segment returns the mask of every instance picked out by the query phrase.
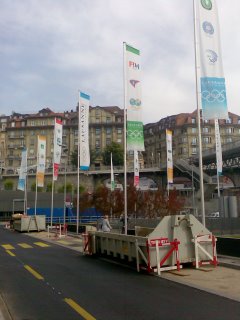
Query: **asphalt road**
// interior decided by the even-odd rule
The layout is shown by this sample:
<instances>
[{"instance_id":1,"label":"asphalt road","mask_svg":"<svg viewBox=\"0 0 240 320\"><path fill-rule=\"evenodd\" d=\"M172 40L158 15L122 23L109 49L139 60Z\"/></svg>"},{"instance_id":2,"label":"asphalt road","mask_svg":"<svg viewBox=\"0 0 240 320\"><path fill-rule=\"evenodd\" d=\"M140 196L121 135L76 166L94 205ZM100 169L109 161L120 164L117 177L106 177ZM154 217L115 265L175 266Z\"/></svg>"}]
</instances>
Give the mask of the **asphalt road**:
<instances>
[{"instance_id":1,"label":"asphalt road","mask_svg":"<svg viewBox=\"0 0 240 320\"><path fill-rule=\"evenodd\" d=\"M43 320L62 319L66 320L83 319L92 320L96 319L109 320L149 320L168 319L201 320L210 318L223 320L228 319L235 320L240 318L240 303L160 278L143 274L138 274L135 270L105 261L106 260L84 256L72 250L32 238L20 233L13 232L0 228L0 292L14 320Z\"/></svg>"}]
</instances>

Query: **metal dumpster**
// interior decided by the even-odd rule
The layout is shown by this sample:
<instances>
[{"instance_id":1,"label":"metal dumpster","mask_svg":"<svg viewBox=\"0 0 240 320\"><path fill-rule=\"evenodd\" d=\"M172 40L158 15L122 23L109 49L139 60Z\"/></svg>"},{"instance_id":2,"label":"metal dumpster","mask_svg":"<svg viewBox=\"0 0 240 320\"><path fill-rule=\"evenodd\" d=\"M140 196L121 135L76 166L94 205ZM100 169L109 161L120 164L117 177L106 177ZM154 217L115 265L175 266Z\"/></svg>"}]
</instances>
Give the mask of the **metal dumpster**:
<instances>
[{"instance_id":1,"label":"metal dumpster","mask_svg":"<svg viewBox=\"0 0 240 320\"><path fill-rule=\"evenodd\" d=\"M22 215L18 218L13 221L13 229L21 232L38 231L42 231L46 230L46 216L44 215L36 215L32 216Z\"/></svg>"},{"instance_id":2,"label":"metal dumpster","mask_svg":"<svg viewBox=\"0 0 240 320\"><path fill-rule=\"evenodd\" d=\"M210 263L217 264L216 255L216 239L209 230L205 227L192 215L187 214L185 215L164 216L155 229L135 227L135 235L127 235L107 232L95 231L89 231L87 239L84 243L84 252L101 255L105 254L123 259L128 259L128 261L136 260L138 270L142 267L146 268L150 271L157 268L179 268L179 264L193 262L199 267L200 263Z\"/></svg>"}]
</instances>

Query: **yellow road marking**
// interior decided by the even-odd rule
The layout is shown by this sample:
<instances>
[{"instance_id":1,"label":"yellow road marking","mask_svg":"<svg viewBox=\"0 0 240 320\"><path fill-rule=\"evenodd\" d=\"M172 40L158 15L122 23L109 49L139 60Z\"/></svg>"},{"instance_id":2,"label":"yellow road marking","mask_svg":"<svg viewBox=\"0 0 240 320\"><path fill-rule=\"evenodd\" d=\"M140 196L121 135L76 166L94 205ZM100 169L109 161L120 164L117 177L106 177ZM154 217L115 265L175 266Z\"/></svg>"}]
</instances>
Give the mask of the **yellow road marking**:
<instances>
[{"instance_id":1,"label":"yellow road marking","mask_svg":"<svg viewBox=\"0 0 240 320\"><path fill-rule=\"evenodd\" d=\"M68 245L72 243L64 240L58 240L57 242L59 243Z\"/></svg>"},{"instance_id":2,"label":"yellow road marking","mask_svg":"<svg viewBox=\"0 0 240 320\"><path fill-rule=\"evenodd\" d=\"M43 276L42 276L28 265L24 265L24 268L27 270L35 277L39 280L44 280Z\"/></svg>"},{"instance_id":3,"label":"yellow road marking","mask_svg":"<svg viewBox=\"0 0 240 320\"><path fill-rule=\"evenodd\" d=\"M19 246L23 248L34 248L32 246L26 243L18 243L18 247Z\"/></svg>"},{"instance_id":4,"label":"yellow road marking","mask_svg":"<svg viewBox=\"0 0 240 320\"><path fill-rule=\"evenodd\" d=\"M6 244L2 245L3 248L7 250L11 250L15 249L12 245L8 244Z\"/></svg>"},{"instance_id":5,"label":"yellow road marking","mask_svg":"<svg viewBox=\"0 0 240 320\"><path fill-rule=\"evenodd\" d=\"M12 251L8 250L5 251L11 256L15 256L15 255Z\"/></svg>"},{"instance_id":6,"label":"yellow road marking","mask_svg":"<svg viewBox=\"0 0 240 320\"><path fill-rule=\"evenodd\" d=\"M96 318L94 317L81 307L73 300L70 298L65 298L64 301L71 307L86 320L96 320Z\"/></svg>"},{"instance_id":7,"label":"yellow road marking","mask_svg":"<svg viewBox=\"0 0 240 320\"><path fill-rule=\"evenodd\" d=\"M49 245L45 243L41 242L34 242L35 245L42 247L49 247Z\"/></svg>"}]
</instances>

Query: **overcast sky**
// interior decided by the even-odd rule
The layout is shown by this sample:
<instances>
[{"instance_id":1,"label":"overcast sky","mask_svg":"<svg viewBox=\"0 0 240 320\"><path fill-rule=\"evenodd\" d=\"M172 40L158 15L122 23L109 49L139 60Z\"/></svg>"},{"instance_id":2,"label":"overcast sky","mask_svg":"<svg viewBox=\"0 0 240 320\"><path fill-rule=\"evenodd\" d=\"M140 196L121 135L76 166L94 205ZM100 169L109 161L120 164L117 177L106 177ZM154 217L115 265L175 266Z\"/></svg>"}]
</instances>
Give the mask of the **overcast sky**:
<instances>
[{"instance_id":1,"label":"overcast sky","mask_svg":"<svg viewBox=\"0 0 240 320\"><path fill-rule=\"evenodd\" d=\"M166 116L183 112L192 112L196 107L192 0L150 0L40 0L0 0L0 113L10 115L12 111L24 113L34 113L46 106L57 112L74 109L78 100L78 89L90 95L92 106L123 106L123 41L141 50L143 118L144 123L155 122ZM222 53L227 92L228 110L234 113L240 114L239 106L240 98L240 39L239 35L240 25L240 0L217 0L221 32Z\"/></svg>"}]
</instances>

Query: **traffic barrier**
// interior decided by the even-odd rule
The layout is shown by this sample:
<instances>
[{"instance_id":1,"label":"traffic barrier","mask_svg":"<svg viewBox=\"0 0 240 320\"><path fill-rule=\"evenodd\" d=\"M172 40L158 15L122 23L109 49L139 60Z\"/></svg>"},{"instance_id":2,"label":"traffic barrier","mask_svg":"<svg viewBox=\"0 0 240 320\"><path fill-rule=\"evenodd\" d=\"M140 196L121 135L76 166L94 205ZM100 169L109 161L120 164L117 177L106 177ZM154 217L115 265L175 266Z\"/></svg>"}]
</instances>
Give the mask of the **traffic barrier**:
<instances>
[{"instance_id":1,"label":"traffic barrier","mask_svg":"<svg viewBox=\"0 0 240 320\"><path fill-rule=\"evenodd\" d=\"M51 231L52 230L55 234L56 239L58 236L59 238L67 236L67 226L68 228L67 224L56 224L58 225L49 226L47 227L48 233L48 239Z\"/></svg>"},{"instance_id":2,"label":"traffic barrier","mask_svg":"<svg viewBox=\"0 0 240 320\"><path fill-rule=\"evenodd\" d=\"M218 263L217 258L216 243L217 239L214 235L210 234L206 234L208 235L196 235L192 241L194 243L195 253L195 263L196 269L203 265L207 265L211 264L212 265L217 266ZM201 257L201 253L205 254L205 258L206 256L210 259L209 260L203 259ZM212 254L207 251L206 249L211 246L212 248Z\"/></svg>"},{"instance_id":3,"label":"traffic barrier","mask_svg":"<svg viewBox=\"0 0 240 320\"><path fill-rule=\"evenodd\" d=\"M180 264L179 253L179 249L178 247L180 243L181 242L176 239L170 242L168 238L159 238L157 239L151 239L146 241L147 246L148 262L148 266L147 268L149 273L152 271L156 272L157 270L157 274L160 275L162 271L176 270L177 268L178 272L182 266ZM157 250L156 251L156 266L151 263L150 255L150 251L153 249ZM163 268L164 263L172 256L172 262L173 260L175 264L164 267ZM168 248L168 251L160 257L160 251L164 248ZM173 256L175 253L175 257Z\"/></svg>"}]
</instances>

